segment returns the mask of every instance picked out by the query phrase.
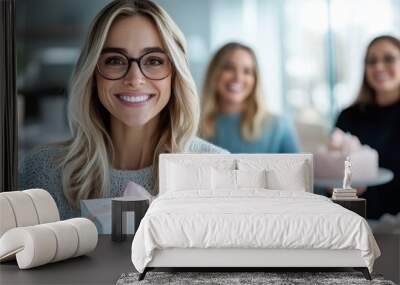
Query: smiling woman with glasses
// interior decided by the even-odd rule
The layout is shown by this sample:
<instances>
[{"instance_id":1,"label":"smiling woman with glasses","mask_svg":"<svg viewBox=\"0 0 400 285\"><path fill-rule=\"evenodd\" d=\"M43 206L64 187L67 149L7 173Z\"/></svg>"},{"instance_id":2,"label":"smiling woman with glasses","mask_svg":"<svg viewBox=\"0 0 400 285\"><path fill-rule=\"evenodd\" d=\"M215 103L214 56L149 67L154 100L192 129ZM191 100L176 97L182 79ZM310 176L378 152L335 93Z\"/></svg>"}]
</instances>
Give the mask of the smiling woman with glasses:
<instances>
[{"instance_id":1,"label":"smiling woman with glasses","mask_svg":"<svg viewBox=\"0 0 400 285\"><path fill-rule=\"evenodd\" d=\"M368 46L364 62L365 66L362 83L358 97L354 104L341 112L336 123L337 127L358 137L361 142L377 150L379 154L379 166L393 171L394 179L389 183L379 186L361 189L362 197L367 199L367 219L377 219L386 213L395 215L400 212L400 153L399 149L400 143L400 134L399 130L400 122L400 40L392 36L385 35L373 39Z\"/></svg>"},{"instance_id":2,"label":"smiling woman with glasses","mask_svg":"<svg viewBox=\"0 0 400 285\"><path fill-rule=\"evenodd\" d=\"M143 187L152 194L158 194L158 158L160 153L187 152L227 152L195 137L199 119L199 104L195 86L188 65L185 40L180 30L164 10L156 4L147 0L116 0L107 5L95 18L74 71L71 83L69 97L69 121L72 137L69 141L54 145L41 147L28 155L21 168L20 179L21 188L44 188L52 194L56 201L63 219L79 215L80 200L85 199L121 196L126 185L131 181Z\"/></svg>"},{"instance_id":3,"label":"smiling woman with glasses","mask_svg":"<svg viewBox=\"0 0 400 285\"><path fill-rule=\"evenodd\" d=\"M98 72L105 78L111 80L118 80L126 76L129 71L132 63L137 63L140 70L145 77L152 80L161 80L169 76L172 71L172 65L167 55L161 50L154 50L145 53L138 58L129 58L124 52L117 49L112 49L108 48L103 50L97 65Z\"/></svg>"}]
</instances>

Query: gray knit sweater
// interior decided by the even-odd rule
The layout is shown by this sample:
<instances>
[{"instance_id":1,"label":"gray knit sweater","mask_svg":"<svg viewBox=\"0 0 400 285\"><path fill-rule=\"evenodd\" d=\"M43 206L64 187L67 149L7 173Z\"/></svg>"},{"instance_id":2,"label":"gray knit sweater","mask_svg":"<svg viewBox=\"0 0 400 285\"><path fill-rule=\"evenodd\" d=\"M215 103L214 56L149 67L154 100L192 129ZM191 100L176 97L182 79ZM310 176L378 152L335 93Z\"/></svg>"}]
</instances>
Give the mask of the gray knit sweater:
<instances>
[{"instance_id":1,"label":"gray knit sweater","mask_svg":"<svg viewBox=\"0 0 400 285\"><path fill-rule=\"evenodd\" d=\"M61 219L66 219L80 216L80 211L70 206L65 197L63 191L61 170L54 158L59 157L63 150L61 146L41 146L29 153L20 164L19 171L19 186L20 190L34 188L42 188L48 191L55 200L60 213ZM122 193L129 181L132 181L142 186L149 191L154 187L154 179L151 166L137 170L121 170L111 169L110 178L111 183L110 196L105 198L122 196ZM189 148L189 153L228 153L223 149L215 146L199 138L194 138Z\"/></svg>"}]
</instances>

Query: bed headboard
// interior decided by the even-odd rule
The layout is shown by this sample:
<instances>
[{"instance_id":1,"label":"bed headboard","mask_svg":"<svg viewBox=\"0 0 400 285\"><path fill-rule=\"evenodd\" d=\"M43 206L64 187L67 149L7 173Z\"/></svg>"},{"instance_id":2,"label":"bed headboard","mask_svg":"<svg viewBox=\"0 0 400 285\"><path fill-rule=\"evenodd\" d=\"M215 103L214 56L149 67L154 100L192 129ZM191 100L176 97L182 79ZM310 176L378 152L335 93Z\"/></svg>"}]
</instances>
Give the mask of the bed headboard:
<instances>
[{"instance_id":1,"label":"bed headboard","mask_svg":"<svg viewBox=\"0 0 400 285\"><path fill-rule=\"evenodd\" d=\"M171 163L182 165L186 167L195 166L193 167L208 166L221 169L256 169L261 168L269 170L273 173L272 179L277 185L281 182L284 184L290 182L296 183L296 187L308 192L313 192L313 159L312 154L161 154L159 158L159 195L166 191L165 186L167 181L168 171L168 164Z\"/></svg>"}]
</instances>

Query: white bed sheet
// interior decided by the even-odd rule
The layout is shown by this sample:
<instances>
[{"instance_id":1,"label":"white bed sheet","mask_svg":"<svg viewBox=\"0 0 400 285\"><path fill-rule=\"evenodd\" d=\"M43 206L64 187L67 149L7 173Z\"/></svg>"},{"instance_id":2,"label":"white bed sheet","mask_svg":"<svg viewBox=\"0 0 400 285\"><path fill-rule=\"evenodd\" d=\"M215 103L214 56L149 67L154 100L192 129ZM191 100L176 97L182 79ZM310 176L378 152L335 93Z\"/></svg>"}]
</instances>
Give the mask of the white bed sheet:
<instances>
[{"instance_id":1,"label":"white bed sheet","mask_svg":"<svg viewBox=\"0 0 400 285\"><path fill-rule=\"evenodd\" d=\"M284 248L295 249L358 249L371 273L374 261L381 253L365 219L354 213L332 202L326 197L306 192L257 189L243 189L239 191L221 191L208 194L204 191L197 190L167 193L154 200L142 221L132 243L132 261L136 269L141 273L152 258L155 249L177 248L267 248L280 249Z\"/></svg>"}]
</instances>

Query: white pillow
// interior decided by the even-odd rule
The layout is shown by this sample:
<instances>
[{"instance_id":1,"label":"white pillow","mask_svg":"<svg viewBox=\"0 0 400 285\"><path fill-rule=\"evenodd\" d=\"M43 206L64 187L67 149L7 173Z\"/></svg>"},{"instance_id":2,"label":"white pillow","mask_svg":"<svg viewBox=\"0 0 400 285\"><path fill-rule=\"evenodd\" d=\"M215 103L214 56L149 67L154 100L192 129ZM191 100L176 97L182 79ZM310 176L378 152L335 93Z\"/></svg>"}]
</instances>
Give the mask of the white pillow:
<instances>
[{"instance_id":1,"label":"white pillow","mask_svg":"<svg viewBox=\"0 0 400 285\"><path fill-rule=\"evenodd\" d=\"M307 186L309 182L307 179L307 165L305 161L297 161L281 159L277 160L269 160L269 161L258 159L250 160L252 159L242 159L238 161L238 168L241 170L250 170L252 171L266 169L267 171L267 188L274 190L305 191Z\"/></svg>"},{"instance_id":2,"label":"white pillow","mask_svg":"<svg viewBox=\"0 0 400 285\"><path fill-rule=\"evenodd\" d=\"M290 179L288 176L287 171L279 171L275 169L268 171L268 188L273 189L280 190L301 191L306 192L306 177L305 166L304 161L303 163L299 163L293 166L290 170Z\"/></svg>"},{"instance_id":3,"label":"white pillow","mask_svg":"<svg viewBox=\"0 0 400 285\"><path fill-rule=\"evenodd\" d=\"M166 187L168 191L181 191L197 189L212 190L211 168L209 167L200 166L175 164L170 162L167 166L168 168L167 183Z\"/></svg>"},{"instance_id":4,"label":"white pillow","mask_svg":"<svg viewBox=\"0 0 400 285\"><path fill-rule=\"evenodd\" d=\"M265 169L261 170L236 170L236 175L237 187L240 188L268 188L267 177L267 171L268 170Z\"/></svg>"},{"instance_id":5,"label":"white pillow","mask_svg":"<svg viewBox=\"0 0 400 285\"><path fill-rule=\"evenodd\" d=\"M239 170L221 169L217 169L213 168L212 173L213 189L218 191L225 190L236 190L242 188L267 188L267 170Z\"/></svg>"},{"instance_id":6,"label":"white pillow","mask_svg":"<svg viewBox=\"0 0 400 285\"><path fill-rule=\"evenodd\" d=\"M220 169L212 168L212 188L215 190L236 190L236 184L237 186L236 179L236 170L230 169Z\"/></svg>"},{"instance_id":7,"label":"white pillow","mask_svg":"<svg viewBox=\"0 0 400 285\"><path fill-rule=\"evenodd\" d=\"M302 162L298 163L292 165L289 170L276 170L278 169L269 170L267 175L268 183L268 188L271 189L278 190L301 191L306 192L306 184L307 186L305 164L306 163Z\"/></svg>"},{"instance_id":8,"label":"white pillow","mask_svg":"<svg viewBox=\"0 0 400 285\"><path fill-rule=\"evenodd\" d=\"M226 169L232 170L237 169L237 164L236 159L220 159L216 160L210 160L206 162L211 167L217 169L223 169L228 170Z\"/></svg>"}]
</instances>

